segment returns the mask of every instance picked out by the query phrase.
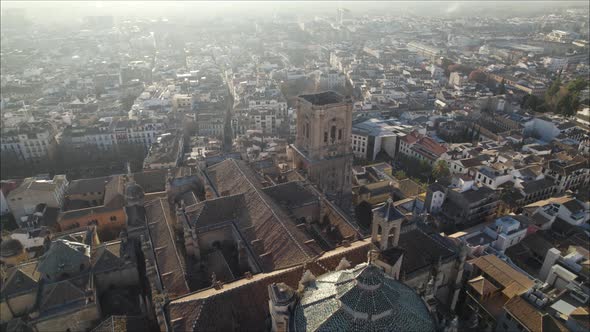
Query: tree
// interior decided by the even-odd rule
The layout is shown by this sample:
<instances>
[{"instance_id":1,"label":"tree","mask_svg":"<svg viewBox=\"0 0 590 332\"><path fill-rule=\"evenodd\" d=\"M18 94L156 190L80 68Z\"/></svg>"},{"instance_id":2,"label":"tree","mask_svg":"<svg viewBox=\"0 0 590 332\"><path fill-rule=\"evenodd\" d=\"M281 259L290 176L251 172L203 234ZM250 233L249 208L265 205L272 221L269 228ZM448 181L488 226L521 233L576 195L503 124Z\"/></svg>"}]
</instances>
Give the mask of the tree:
<instances>
[{"instance_id":1,"label":"tree","mask_svg":"<svg viewBox=\"0 0 590 332\"><path fill-rule=\"evenodd\" d=\"M551 97L555 96L559 91L561 86L561 79L558 77L551 85L547 91L547 95Z\"/></svg>"},{"instance_id":2,"label":"tree","mask_svg":"<svg viewBox=\"0 0 590 332\"><path fill-rule=\"evenodd\" d=\"M399 180L402 180L407 178L407 177L406 173L402 170L395 172L394 177Z\"/></svg>"},{"instance_id":3,"label":"tree","mask_svg":"<svg viewBox=\"0 0 590 332\"><path fill-rule=\"evenodd\" d=\"M540 107L543 103L541 99L534 95L526 95L523 99L523 101L521 105L525 110L531 110L535 112L539 111Z\"/></svg>"},{"instance_id":4,"label":"tree","mask_svg":"<svg viewBox=\"0 0 590 332\"><path fill-rule=\"evenodd\" d=\"M573 115L575 112L575 107L576 109L579 105L578 99L574 97L571 93L568 93L560 99L559 100L557 104L556 111L561 114L569 116Z\"/></svg>"},{"instance_id":5,"label":"tree","mask_svg":"<svg viewBox=\"0 0 590 332\"><path fill-rule=\"evenodd\" d=\"M364 200L355 207L355 213L356 219L360 226L368 230L371 226L373 216L372 209L372 205Z\"/></svg>"},{"instance_id":6,"label":"tree","mask_svg":"<svg viewBox=\"0 0 590 332\"><path fill-rule=\"evenodd\" d=\"M420 160L419 165L419 175L426 177L432 172L432 168L428 162L424 160Z\"/></svg>"},{"instance_id":7,"label":"tree","mask_svg":"<svg viewBox=\"0 0 590 332\"><path fill-rule=\"evenodd\" d=\"M585 89L588 88L588 83L590 83L583 78L578 78L568 83L567 88L569 92L577 92Z\"/></svg>"},{"instance_id":8,"label":"tree","mask_svg":"<svg viewBox=\"0 0 590 332\"><path fill-rule=\"evenodd\" d=\"M435 164L433 168L432 174L435 179L439 179L444 177L448 177L450 175L450 171L446 162L442 160L438 160Z\"/></svg>"}]
</instances>

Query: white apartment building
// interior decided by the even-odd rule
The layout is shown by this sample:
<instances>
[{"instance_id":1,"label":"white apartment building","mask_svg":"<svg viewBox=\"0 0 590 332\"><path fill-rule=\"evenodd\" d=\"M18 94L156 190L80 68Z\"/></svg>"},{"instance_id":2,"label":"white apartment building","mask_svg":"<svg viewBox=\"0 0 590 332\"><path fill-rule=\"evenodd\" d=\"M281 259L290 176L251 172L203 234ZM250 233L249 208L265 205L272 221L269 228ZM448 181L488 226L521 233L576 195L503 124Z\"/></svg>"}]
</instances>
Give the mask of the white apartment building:
<instances>
[{"instance_id":1,"label":"white apartment building","mask_svg":"<svg viewBox=\"0 0 590 332\"><path fill-rule=\"evenodd\" d=\"M513 216L509 215L496 219L494 223L481 229L460 237L458 238L467 244L467 246L471 255L480 255L486 248L491 247L498 251L503 252L510 247L515 245L521 241L526 236L527 228L525 227Z\"/></svg>"},{"instance_id":2,"label":"white apartment building","mask_svg":"<svg viewBox=\"0 0 590 332\"><path fill-rule=\"evenodd\" d=\"M43 123L35 123L33 124L22 124L16 128L8 128L2 131L1 150L4 153L14 153L18 159L28 161L44 158L52 155L55 150L56 143L54 130L49 124Z\"/></svg>"},{"instance_id":3,"label":"white apartment building","mask_svg":"<svg viewBox=\"0 0 590 332\"><path fill-rule=\"evenodd\" d=\"M120 121L111 126L115 136L116 144L143 144L147 150L156 140L156 137L162 134L166 129L166 124L161 122L149 121Z\"/></svg>"},{"instance_id":4,"label":"white apartment building","mask_svg":"<svg viewBox=\"0 0 590 332\"><path fill-rule=\"evenodd\" d=\"M345 86L347 78L345 74L339 71L335 70L330 70L326 73L322 73L320 77L320 85L325 88L329 90L340 88Z\"/></svg>"}]
</instances>

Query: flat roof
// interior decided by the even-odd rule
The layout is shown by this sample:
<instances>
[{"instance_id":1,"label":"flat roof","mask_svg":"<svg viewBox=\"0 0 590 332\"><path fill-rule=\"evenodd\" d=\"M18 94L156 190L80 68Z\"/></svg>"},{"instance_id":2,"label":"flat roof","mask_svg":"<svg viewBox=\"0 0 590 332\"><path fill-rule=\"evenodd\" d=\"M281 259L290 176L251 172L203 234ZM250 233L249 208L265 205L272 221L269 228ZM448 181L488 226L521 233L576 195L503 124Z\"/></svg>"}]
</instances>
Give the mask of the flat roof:
<instances>
[{"instance_id":1,"label":"flat roof","mask_svg":"<svg viewBox=\"0 0 590 332\"><path fill-rule=\"evenodd\" d=\"M315 105L321 106L331 104L339 103L343 102L344 98L343 96L333 91L322 92L313 94L301 95L299 97Z\"/></svg>"}]
</instances>

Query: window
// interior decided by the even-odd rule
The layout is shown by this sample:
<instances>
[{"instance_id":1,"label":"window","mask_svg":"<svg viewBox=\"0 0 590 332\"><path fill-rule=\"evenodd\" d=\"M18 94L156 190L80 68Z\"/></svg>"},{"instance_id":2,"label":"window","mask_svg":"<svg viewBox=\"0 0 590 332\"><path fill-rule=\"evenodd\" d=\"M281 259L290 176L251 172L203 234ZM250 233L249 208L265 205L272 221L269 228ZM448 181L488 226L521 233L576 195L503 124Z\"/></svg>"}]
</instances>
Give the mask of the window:
<instances>
[{"instance_id":1,"label":"window","mask_svg":"<svg viewBox=\"0 0 590 332\"><path fill-rule=\"evenodd\" d=\"M116 221L117 220L116 216L111 216L110 219L110 221Z\"/></svg>"},{"instance_id":2,"label":"window","mask_svg":"<svg viewBox=\"0 0 590 332\"><path fill-rule=\"evenodd\" d=\"M328 133L326 132L324 132L324 142L325 144L328 140Z\"/></svg>"},{"instance_id":3,"label":"window","mask_svg":"<svg viewBox=\"0 0 590 332\"><path fill-rule=\"evenodd\" d=\"M339 129L338 132L338 139L341 140L342 138L342 129Z\"/></svg>"},{"instance_id":4,"label":"window","mask_svg":"<svg viewBox=\"0 0 590 332\"><path fill-rule=\"evenodd\" d=\"M331 128L330 137L333 141L336 137L336 126L333 126Z\"/></svg>"}]
</instances>

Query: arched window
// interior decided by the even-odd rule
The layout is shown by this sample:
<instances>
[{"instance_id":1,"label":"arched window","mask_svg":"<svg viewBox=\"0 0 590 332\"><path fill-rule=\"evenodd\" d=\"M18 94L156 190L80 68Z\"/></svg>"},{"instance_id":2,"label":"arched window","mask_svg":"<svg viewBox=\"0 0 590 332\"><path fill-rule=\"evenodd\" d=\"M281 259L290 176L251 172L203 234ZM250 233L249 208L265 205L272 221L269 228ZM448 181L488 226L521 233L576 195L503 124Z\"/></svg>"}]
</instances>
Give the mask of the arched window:
<instances>
[{"instance_id":1,"label":"arched window","mask_svg":"<svg viewBox=\"0 0 590 332\"><path fill-rule=\"evenodd\" d=\"M330 137L333 141L336 137L336 126L333 126L331 128Z\"/></svg>"},{"instance_id":2,"label":"arched window","mask_svg":"<svg viewBox=\"0 0 590 332\"><path fill-rule=\"evenodd\" d=\"M338 140L341 140L342 138L342 129L339 129L338 132Z\"/></svg>"}]
</instances>

